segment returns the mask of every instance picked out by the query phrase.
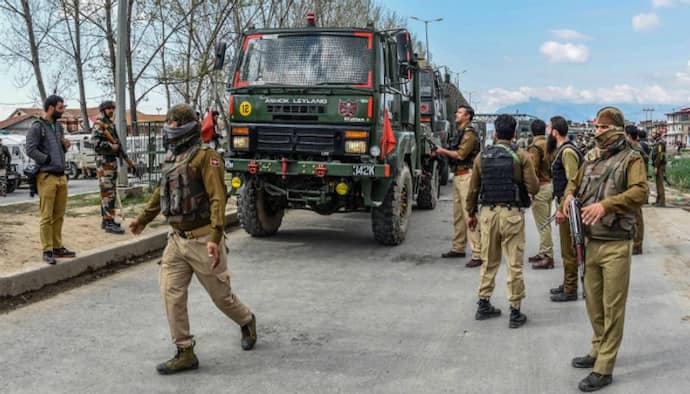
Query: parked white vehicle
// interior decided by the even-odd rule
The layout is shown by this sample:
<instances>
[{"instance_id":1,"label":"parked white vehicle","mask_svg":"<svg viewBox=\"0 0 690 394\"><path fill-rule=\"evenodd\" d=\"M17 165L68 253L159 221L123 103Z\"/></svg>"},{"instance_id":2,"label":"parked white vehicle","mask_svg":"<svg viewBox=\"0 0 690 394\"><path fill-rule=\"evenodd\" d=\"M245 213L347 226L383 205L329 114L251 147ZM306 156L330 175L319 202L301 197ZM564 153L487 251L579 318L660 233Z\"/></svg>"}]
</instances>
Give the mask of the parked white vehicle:
<instances>
[{"instance_id":1,"label":"parked white vehicle","mask_svg":"<svg viewBox=\"0 0 690 394\"><path fill-rule=\"evenodd\" d=\"M26 181L26 177L24 175L24 169L29 165L35 163L26 153L26 137L23 135L15 135L11 134L9 135L2 135L3 144L9 148L12 157L11 164L16 166L16 170L20 177L20 179L16 187L18 187L21 183Z\"/></svg>"},{"instance_id":2,"label":"parked white vehicle","mask_svg":"<svg viewBox=\"0 0 690 394\"><path fill-rule=\"evenodd\" d=\"M67 174L71 179L75 179L81 175L85 178L92 178L97 176L97 167L95 157L95 152L91 143L89 134L76 134L72 135L66 135L66 139L70 141L70 147L66 153Z\"/></svg>"}]
</instances>

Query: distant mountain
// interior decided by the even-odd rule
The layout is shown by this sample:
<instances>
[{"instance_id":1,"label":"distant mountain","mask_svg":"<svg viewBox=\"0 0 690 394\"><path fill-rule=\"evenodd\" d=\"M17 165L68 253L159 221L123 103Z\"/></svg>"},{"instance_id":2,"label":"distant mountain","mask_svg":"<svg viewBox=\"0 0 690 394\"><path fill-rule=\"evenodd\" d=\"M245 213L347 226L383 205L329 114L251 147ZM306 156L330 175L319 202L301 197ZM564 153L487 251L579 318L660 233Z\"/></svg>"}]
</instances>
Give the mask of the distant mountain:
<instances>
[{"instance_id":1,"label":"distant mountain","mask_svg":"<svg viewBox=\"0 0 690 394\"><path fill-rule=\"evenodd\" d=\"M556 115L560 115L569 120L576 121L586 121L594 118L597 110L606 105L612 105L622 110L626 119L627 120L638 122L645 119L645 113L641 110L644 108L654 108L653 119L658 120L666 120L665 113L671 112L676 109L683 105L652 104L581 104L563 102L549 102L537 99L533 99L528 102L502 107L495 112L498 113L513 113L517 112L536 116L548 122L549 118Z\"/></svg>"}]
</instances>

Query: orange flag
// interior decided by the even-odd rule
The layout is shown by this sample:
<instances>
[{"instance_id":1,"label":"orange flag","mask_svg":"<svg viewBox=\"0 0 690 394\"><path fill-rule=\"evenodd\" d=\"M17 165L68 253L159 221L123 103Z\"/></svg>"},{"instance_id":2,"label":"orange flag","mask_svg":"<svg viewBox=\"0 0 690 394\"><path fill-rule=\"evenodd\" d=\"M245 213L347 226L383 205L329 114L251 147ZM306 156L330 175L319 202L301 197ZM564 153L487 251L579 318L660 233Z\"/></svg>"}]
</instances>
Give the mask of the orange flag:
<instances>
[{"instance_id":1,"label":"orange flag","mask_svg":"<svg viewBox=\"0 0 690 394\"><path fill-rule=\"evenodd\" d=\"M387 109L384 109L383 120L383 133L381 141L381 158L388 156L394 149L396 145L396 140L394 132L393 132L389 116Z\"/></svg>"},{"instance_id":2,"label":"orange flag","mask_svg":"<svg viewBox=\"0 0 690 394\"><path fill-rule=\"evenodd\" d=\"M202 142L207 143L213 138L214 132L214 125L212 112L208 111L201 125L201 130Z\"/></svg>"}]
</instances>

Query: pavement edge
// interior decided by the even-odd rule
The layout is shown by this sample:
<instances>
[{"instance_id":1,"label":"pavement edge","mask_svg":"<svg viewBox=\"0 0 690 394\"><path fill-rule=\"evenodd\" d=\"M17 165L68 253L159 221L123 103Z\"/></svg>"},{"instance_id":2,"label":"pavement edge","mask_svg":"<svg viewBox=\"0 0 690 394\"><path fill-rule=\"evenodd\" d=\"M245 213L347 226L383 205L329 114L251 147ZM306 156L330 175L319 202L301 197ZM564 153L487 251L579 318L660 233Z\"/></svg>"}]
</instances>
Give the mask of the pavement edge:
<instances>
[{"instance_id":1,"label":"pavement edge","mask_svg":"<svg viewBox=\"0 0 690 394\"><path fill-rule=\"evenodd\" d=\"M90 270L96 270L129 259L140 257L164 248L166 243L168 230L167 226L151 233L119 244L115 246L105 247L89 251L73 259L65 260L59 260L57 265L46 265L37 269L19 273L6 277L0 278L0 297L14 297L30 291L38 290L45 286L78 276ZM226 213L226 226L238 224L237 212Z\"/></svg>"}]
</instances>

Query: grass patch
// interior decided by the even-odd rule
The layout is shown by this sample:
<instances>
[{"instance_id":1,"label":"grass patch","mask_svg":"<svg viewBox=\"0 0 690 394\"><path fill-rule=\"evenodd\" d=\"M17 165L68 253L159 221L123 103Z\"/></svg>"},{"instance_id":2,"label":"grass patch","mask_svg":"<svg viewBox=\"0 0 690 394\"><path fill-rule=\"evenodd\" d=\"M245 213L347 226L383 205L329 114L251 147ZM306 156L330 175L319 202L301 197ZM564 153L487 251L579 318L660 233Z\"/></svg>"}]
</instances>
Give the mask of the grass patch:
<instances>
[{"instance_id":1,"label":"grass patch","mask_svg":"<svg viewBox=\"0 0 690 394\"><path fill-rule=\"evenodd\" d=\"M24 222L20 221L7 221L4 220L0 221L0 226L8 225L9 226L19 226L24 225Z\"/></svg>"},{"instance_id":2,"label":"grass patch","mask_svg":"<svg viewBox=\"0 0 690 394\"><path fill-rule=\"evenodd\" d=\"M666 172L669 179L675 188L685 192L690 191L690 157L683 157L681 158L677 158L669 162L666 168Z\"/></svg>"}]
</instances>

